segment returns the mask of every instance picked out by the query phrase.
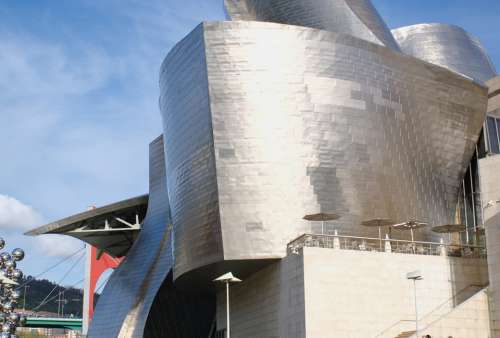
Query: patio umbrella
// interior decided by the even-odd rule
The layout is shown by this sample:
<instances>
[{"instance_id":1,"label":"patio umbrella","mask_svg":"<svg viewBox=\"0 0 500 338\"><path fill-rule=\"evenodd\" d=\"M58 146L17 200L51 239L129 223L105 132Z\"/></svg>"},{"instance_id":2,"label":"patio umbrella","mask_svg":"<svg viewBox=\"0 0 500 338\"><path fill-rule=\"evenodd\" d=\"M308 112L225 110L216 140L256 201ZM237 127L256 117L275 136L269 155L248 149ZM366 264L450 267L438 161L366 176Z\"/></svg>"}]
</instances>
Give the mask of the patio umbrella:
<instances>
[{"instance_id":1,"label":"patio umbrella","mask_svg":"<svg viewBox=\"0 0 500 338\"><path fill-rule=\"evenodd\" d=\"M451 242L451 234L464 232L466 230L466 226L461 224L446 224L444 225L436 226L432 228L432 231L436 233L445 234L449 234L450 238L450 244Z\"/></svg>"},{"instance_id":2,"label":"patio umbrella","mask_svg":"<svg viewBox=\"0 0 500 338\"><path fill-rule=\"evenodd\" d=\"M411 220L403 223L395 224L392 227L396 229L403 230L409 230L411 233L411 239L413 243L414 241L414 230L422 228L428 226L428 223L420 221L415 220Z\"/></svg>"},{"instance_id":3,"label":"patio umbrella","mask_svg":"<svg viewBox=\"0 0 500 338\"><path fill-rule=\"evenodd\" d=\"M310 214L303 217L304 220L322 222L322 234L324 234L324 223L327 221L331 221L339 219L340 217L338 214L331 212L327 213L322 213Z\"/></svg>"},{"instance_id":4,"label":"patio umbrella","mask_svg":"<svg viewBox=\"0 0 500 338\"><path fill-rule=\"evenodd\" d=\"M385 226L390 226L394 224L393 220L381 218L376 218L374 219L367 220L360 223L364 226L369 227L376 227L378 228L380 244L380 250L382 250L382 239L381 228Z\"/></svg>"}]
</instances>

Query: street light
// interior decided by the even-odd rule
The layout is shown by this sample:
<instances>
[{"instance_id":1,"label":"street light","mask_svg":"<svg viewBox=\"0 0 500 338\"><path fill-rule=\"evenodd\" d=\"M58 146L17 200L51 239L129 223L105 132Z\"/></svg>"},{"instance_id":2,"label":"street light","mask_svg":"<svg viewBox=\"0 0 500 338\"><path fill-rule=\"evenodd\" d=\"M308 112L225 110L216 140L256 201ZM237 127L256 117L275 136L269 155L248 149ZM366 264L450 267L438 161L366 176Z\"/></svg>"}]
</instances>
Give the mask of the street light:
<instances>
[{"instance_id":1,"label":"street light","mask_svg":"<svg viewBox=\"0 0 500 338\"><path fill-rule=\"evenodd\" d=\"M229 284L232 283L238 283L243 281L237 278L230 272L229 272L225 274L212 281L215 282L225 283L226 287L226 320L227 334L227 338L230 338L230 310L229 289Z\"/></svg>"},{"instance_id":2,"label":"street light","mask_svg":"<svg viewBox=\"0 0 500 338\"><path fill-rule=\"evenodd\" d=\"M413 280L414 288L414 292L415 312L416 337L418 337L419 326L418 325L418 309L417 296L417 292L416 281L422 280L423 278L420 271L417 271L419 270L408 273L407 274L407 279L409 280Z\"/></svg>"},{"instance_id":3,"label":"street light","mask_svg":"<svg viewBox=\"0 0 500 338\"><path fill-rule=\"evenodd\" d=\"M487 209L492 207L495 206L495 205L500 203L500 200L490 200L484 207L483 209Z\"/></svg>"}]
</instances>

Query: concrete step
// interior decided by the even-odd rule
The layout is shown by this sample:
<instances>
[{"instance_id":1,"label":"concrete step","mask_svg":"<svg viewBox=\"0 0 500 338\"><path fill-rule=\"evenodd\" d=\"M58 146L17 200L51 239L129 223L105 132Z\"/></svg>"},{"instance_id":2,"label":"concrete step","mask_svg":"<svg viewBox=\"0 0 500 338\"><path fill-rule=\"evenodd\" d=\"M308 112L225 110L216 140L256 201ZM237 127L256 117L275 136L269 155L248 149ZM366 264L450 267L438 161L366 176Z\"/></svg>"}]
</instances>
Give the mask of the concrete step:
<instances>
[{"instance_id":1,"label":"concrete step","mask_svg":"<svg viewBox=\"0 0 500 338\"><path fill-rule=\"evenodd\" d=\"M406 331L401 333L396 337L394 338L408 338L413 336L414 334L415 336L416 331Z\"/></svg>"}]
</instances>

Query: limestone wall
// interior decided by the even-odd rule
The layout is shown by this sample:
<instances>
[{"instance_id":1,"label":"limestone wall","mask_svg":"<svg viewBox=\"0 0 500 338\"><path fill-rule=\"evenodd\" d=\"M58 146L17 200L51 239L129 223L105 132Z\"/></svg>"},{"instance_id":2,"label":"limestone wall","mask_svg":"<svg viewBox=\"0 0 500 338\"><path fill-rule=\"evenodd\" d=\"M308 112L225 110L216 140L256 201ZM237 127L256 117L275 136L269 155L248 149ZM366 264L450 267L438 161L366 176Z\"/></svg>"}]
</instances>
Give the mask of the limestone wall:
<instances>
[{"instance_id":1,"label":"limestone wall","mask_svg":"<svg viewBox=\"0 0 500 338\"><path fill-rule=\"evenodd\" d=\"M422 320L437 308L444 303L454 306L453 301L446 302L456 294L473 287L487 284L487 268L485 260L385 253L364 252L315 248L305 248L304 253L306 336L317 338L365 338L374 337L386 329L390 329L383 337L395 337L401 332L414 327L414 304L413 283L406 279L406 273L416 270L421 270L424 280L417 282L419 314ZM447 309L442 309L442 314L446 313Z\"/></svg>"},{"instance_id":2,"label":"limestone wall","mask_svg":"<svg viewBox=\"0 0 500 338\"><path fill-rule=\"evenodd\" d=\"M450 337L463 338L469 337L474 338L489 338L490 334L488 296L488 292L483 290L456 308L451 312L431 325L428 329L422 330L421 335L429 334L432 338L446 338Z\"/></svg>"},{"instance_id":3,"label":"limestone wall","mask_svg":"<svg viewBox=\"0 0 500 338\"><path fill-rule=\"evenodd\" d=\"M488 262L491 296L490 302L491 310L491 319L492 337L496 338L500 337L500 204L495 204L488 206L489 201L495 201L500 199L500 155L496 155L479 160L479 164L482 202L484 207L484 215L486 235L486 243L488 251Z\"/></svg>"},{"instance_id":4,"label":"limestone wall","mask_svg":"<svg viewBox=\"0 0 500 338\"><path fill-rule=\"evenodd\" d=\"M382 337L394 338L401 332L414 327L413 284L406 279L406 273L415 270L421 270L425 280L418 282L418 305L422 322L429 323L451 311L460 302L476 293L488 282L486 261L482 259L470 259L368 252L314 248L304 248L300 255L291 255L247 278L239 285L231 286L231 332L233 338L371 338L389 328ZM225 294L222 289L218 295L217 320L219 329L225 328ZM479 320L476 312L483 316L484 302L467 313L471 322ZM452 299L459 292L459 297Z\"/></svg>"},{"instance_id":5,"label":"limestone wall","mask_svg":"<svg viewBox=\"0 0 500 338\"><path fill-rule=\"evenodd\" d=\"M305 338L304 289L303 257L298 255L292 255L244 279L243 283L231 286L230 292L231 310L231 338L269 338L274 337ZM221 290L217 295L217 330L226 329L226 305L225 290Z\"/></svg>"}]
</instances>

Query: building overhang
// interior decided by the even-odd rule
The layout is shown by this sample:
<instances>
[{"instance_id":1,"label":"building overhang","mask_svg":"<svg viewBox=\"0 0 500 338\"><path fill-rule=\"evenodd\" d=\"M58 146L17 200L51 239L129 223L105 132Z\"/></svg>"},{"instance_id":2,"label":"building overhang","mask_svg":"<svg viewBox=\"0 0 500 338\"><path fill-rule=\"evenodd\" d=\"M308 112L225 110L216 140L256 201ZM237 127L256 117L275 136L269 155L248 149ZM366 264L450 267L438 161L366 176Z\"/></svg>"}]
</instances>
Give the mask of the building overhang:
<instances>
[{"instance_id":1,"label":"building overhang","mask_svg":"<svg viewBox=\"0 0 500 338\"><path fill-rule=\"evenodd\" d=\"M83 241L95 247L101 252L105 252L115 257L125 256L135 241L141 229L143 220L147 211L148 201L148 195L143 195L118 202L101 207L92 209L36 228L25 233L25 235L32 236L51 234L67 235Z\"/></svg>"}]
</instances>

